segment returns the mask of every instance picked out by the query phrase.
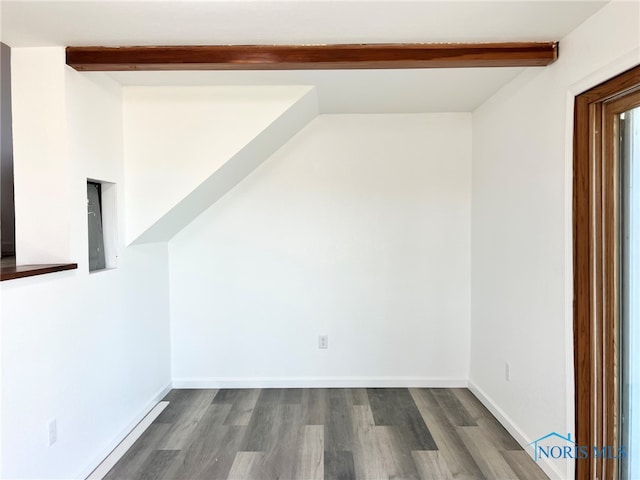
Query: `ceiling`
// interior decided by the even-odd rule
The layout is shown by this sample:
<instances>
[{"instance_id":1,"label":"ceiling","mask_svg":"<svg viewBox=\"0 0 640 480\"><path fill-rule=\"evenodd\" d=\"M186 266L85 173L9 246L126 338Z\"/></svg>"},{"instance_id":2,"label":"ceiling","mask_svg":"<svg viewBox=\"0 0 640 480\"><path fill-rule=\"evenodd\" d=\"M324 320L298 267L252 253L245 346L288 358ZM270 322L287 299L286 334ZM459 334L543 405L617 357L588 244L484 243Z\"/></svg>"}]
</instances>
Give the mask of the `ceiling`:
<instances>
[{"instance_id":1,"label":"ceiling","mask_svg":"<svg viewBox=\"0 0 640 480\"><path fill-rule=\"evenodd\" d=\"M293 44L462 42L551 41L561 39L606 3L602 1L393 1L341 1L337 0L233 1L101 1L91 0L53 1L3 0L1 4L1 40L12 47L104 45ZM335 71L113 72L112 77L126 85L275 85L316 85L322 113L471 111L519 73L523 68L477 68L473 69L367 70Z\"/></svg>"},{"instance_id":2,"label":"ceiling","mask_svg":"<svg viewBox=\"0 0 640 480\"><path fill-rule=\"evenodd\" d=\"M126 85L312 85L316 86L321 113L407 113L430 112L468 112L473 110L500 87L516 76L523 68L480 68L476 69L419 69L397 70L326 70L280 71L198 71L154 72L114 72L109 74L119 82Z\"/></svg>"},{"instance_id":3,"label":"ceiling","mask_svg":"<svg viewBox=\"0 0 640 480\"><path fill-rule=\"evenodd\" d=\"M13 47L53 45L182 45L205 44L289 44L431 42L548 41L560 39L603 5L600 1L394 1L305 1L295 0L273 1L116 1L112 0L34 1L2 1L2 41Z\"/></svg>"}]
</instances>

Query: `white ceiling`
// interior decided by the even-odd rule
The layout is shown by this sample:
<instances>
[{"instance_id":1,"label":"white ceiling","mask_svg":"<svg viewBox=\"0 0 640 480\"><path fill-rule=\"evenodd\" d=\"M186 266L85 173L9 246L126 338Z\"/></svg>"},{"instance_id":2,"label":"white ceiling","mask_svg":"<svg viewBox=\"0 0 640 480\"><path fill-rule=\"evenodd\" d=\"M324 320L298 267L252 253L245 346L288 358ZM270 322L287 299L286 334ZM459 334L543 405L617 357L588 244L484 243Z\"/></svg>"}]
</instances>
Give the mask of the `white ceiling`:
<instances>
[{"instance_id":1,"label":"white ceiling","mask_svg":"<svg viewBox=\"0 0 640 480\"><path fill-rule=\"evenodd\" d=\"M601 1L396 1L298 1L294 0L274 1L104 1L81 0L71 1L18 1L2 1L2 41L12 46L77 45L129 45L298 43L460 42L517 41L547 41L560 39L603 5Z\"/></svg>"},{"instance_id":2,"label":"white ceiling","mask_svg":"<svg viewBox=\"0 0 640 480\"><path fill-rule=\"evenodd\" d=\"M468 112L473 110L500 87L516 76L523 68L481 68L477 69L433 69L377 70L237 71L116 72L109 74L119 82L126 85L314 85L317 89L320 111L324 113L371 113Z\"/></svg>"},{"instance_id":3,"label":"white ceiling","mask_svg":"<svg viewBox=\"0 0 640 480\"><path fill-rule=\"evenodd\" d=\"M427 1L356 1L323 0L315 1L290 0L280 1L170 1L140 0L136 1L92 0L55 1L1 0L1 40L12 47L63 45L110 45L276 44L545 41L559 40L605 4L601 1ZM521 68L478 68L472 69L309 71L182 72L116 72L111 76L123 84L145 85L262 84L317 85L321 111L331 113L471 111L520 72Z\"/></svg>"}]
</instances>

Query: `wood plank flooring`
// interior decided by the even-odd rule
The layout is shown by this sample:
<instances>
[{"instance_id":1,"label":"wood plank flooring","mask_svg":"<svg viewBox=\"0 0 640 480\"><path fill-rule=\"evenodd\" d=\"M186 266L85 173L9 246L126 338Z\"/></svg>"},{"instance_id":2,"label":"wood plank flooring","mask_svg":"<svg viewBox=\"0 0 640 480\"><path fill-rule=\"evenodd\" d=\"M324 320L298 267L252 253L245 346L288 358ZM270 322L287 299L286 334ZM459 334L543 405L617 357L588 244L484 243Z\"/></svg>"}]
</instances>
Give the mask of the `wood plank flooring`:
<instances>
[{"instance_id":1,"label":"wood plank flooring","mask_svg":"<svg viewBox=\"0 0 640 480\"><path fill-rule=\"evenodd\" d=\"M389 388L385 389L263 389L173 390L164 399L171 402L107 475L105 480L277 480L461 480L465 479L540 480L548 478L529 456L468 389L421 389Z\"/></svg>"}]
</instances>

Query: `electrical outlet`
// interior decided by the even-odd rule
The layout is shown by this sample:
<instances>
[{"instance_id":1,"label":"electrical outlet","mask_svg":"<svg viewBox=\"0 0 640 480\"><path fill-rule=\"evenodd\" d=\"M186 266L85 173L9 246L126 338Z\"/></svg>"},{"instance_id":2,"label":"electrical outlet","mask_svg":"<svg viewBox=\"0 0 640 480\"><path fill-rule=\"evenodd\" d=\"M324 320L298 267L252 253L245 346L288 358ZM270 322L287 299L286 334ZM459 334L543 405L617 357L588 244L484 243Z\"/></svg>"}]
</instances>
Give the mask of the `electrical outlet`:
<instances>
[{"instance_id":1,"label":"electrical outlet","mask_svg":"<svg viewBox=\"0 0 640 480\"><path fill-rule=\"evenodd\" d=\"M51 446L57 441L57 423L56 419L53 419L48 422L48 445Z\"/></svg>"},{"instance_id":2,"label":"electrical outlet","mask_svg":"<svg viewBox=\"0 0 640 480\"><path fill-rule=\"evenodd\" d=\"M507 362L505 362L505 380L509 382L510 382L510 364Z\"/></svg>"},{"instance_id":3,"label":"electrical outlet","mask_svg":"<svg viewBox=\"0 0 640 480\"><path fill-rule=\"evenodd\" d=\"M318 338L318 348L321 349L328 349L328 335L320 335Z\"/></svg>"}]
</instances>

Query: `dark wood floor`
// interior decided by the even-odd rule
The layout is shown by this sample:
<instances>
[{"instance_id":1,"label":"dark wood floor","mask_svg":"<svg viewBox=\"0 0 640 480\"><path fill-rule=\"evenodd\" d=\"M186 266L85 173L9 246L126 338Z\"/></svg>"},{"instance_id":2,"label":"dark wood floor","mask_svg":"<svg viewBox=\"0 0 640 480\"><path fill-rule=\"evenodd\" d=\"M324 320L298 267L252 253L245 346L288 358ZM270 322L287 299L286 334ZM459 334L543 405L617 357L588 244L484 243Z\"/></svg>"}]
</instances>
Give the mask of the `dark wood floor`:
<instances>
[{"instance_id":1,"label":"dark wood floor","mask_svg":"<svg viewBox=\"0 0 640 480\"><path fill-rule=\"evenodd\" d=\"M347 479L488 479L523 480L547 478L529 456L467 389L306 389L172 390L166 398L171 403L109 473L106 480L198 479L291 480Z\"/></svg>"}]
</instances>

